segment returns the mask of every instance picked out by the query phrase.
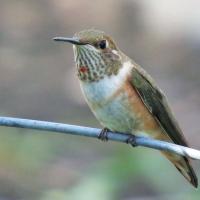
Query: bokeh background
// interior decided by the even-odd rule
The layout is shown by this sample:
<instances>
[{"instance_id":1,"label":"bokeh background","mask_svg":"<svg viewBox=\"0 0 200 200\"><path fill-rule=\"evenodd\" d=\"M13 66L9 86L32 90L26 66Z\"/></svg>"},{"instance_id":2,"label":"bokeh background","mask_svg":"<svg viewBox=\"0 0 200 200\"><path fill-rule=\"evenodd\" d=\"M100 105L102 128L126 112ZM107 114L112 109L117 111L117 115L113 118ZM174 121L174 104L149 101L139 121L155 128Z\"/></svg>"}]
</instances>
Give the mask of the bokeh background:
<instances>
[{"instance_id":1,"label":"bokeh background","mask_svg":"<svg viewBox=\"0 0 200 200\"><path fill-rule=\"evenodd\" d=\"M121 49L149 72L164 90L167 95L178 120L190 144L195 148L200 149L200 61L200 1L194 0L175 0L171 1L149 0L108 0L94 1L84 0L80 1L70 0L0 0L0 115L61 122L96 127L100 127L83 99L75 73L72 49L70 45L52 42L51 38L55 36L72 36L75 32L92 27L103 30L114 37ZM94 139L52 133L0 127L0 200L67 200L94 200L128 200L175 199L188 200L200 198L200 190L192 188L172 165L156 151L143 148L132 148L122 144L111 142L103 143ZM194 166L200 179L200 162L195 161Z\"/></svg>"}]
</instances>

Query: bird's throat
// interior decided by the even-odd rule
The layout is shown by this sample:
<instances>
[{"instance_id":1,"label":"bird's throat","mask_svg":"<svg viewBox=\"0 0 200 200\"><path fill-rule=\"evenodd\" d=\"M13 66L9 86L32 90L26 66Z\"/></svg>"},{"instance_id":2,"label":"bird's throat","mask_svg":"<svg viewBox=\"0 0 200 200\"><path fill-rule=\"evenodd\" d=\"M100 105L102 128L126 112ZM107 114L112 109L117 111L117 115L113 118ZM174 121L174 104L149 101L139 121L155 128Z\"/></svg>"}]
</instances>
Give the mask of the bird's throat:
<instances>
[{"instance_id":1,"label":"bird's throat","mask_svg":"<svg viewBox=\"0 0 200 200\"><path fill-rule=\"evenodd\" d=\"M96 82L108 76L109 77L113 75L117 75L119 71L119 70L123 65L122 60L121 62L121 57L116 54L116 52L109 51L105 52L103 52L96 50L90 45L86 45L82 46L74 46L75 64L76 62L77 72L78 77L81 81L90 82Z\"/></svg>"}]
</instances>

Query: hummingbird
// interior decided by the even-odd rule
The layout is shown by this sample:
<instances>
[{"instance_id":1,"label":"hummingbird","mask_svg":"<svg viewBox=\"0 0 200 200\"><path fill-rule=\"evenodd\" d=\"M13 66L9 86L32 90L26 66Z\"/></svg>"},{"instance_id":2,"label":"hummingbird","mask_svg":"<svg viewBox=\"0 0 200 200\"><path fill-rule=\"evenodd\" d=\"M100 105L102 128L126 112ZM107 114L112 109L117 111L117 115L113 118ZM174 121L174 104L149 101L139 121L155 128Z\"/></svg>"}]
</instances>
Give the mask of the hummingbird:
<instances>
[{"instance_id":1,"label":"hummingbird","mask_svg":"<svg viewBox=\"0 0 200 200\"><path fill-rule=\"evenodd\" d=\"M168 101L165 95L157 85L152 77L140 66L122 52L111 37L102 31L94 29L88 29L76 33L72 38L62 37L58 37L52 38L56 41L61 41L71 43L73 47L75 61L77 74L80 84L81 89L88 105L95 116L104 128L99 136L102 140L106 138L106 133L108 130L135 135L145 135L152 138L169 142L184 146L188 146L181 129L172 112L169 106ZM174 154L169 152L161 151L161 152L178 170L196 189L198 185L198 180L189 159L183 156Z\"/></svg>"}]
</instances>

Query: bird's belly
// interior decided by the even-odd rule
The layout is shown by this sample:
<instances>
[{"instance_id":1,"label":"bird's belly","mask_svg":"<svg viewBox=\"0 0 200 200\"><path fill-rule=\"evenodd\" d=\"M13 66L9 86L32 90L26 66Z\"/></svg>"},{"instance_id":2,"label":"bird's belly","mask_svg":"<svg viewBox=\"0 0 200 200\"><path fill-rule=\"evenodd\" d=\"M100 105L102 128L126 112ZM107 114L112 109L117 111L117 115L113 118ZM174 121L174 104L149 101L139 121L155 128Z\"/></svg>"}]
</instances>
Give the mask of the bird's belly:
<instances>
[{"instance_id":1,"label":"bird's belly","mask_svg":"<svg viewBox=\"0 0 200 200\"><path fill-rule=\"evenodd\" d=\"M94 114L99 121L104 127L108 128L113 131L132 133L134 129L138 126L138 120L136 115L132 108L133 104L130 100L128 92L125 87L126 83L126 78L121 75L121 77L113 76L109 78L105 78L99 82L91 83L85 83L81 82L81 88L88 104ZM120 72L123 73L123 71Z\"/></svg>"},{"instance_id":2,"label":"bird's belly","mask_svg":"<svg viewBox=\"0 0 200 200\"><path fill-rule=\"evenodd\" d=\"M99 106L91 105L92 109L96 117L101 123L103 126L108 128L113 131L123 132L128 133L133 133L133 131L137 129L138 125L138 120L136 114L131 110L130 109L128 105L128 100L126 95L125 94L121 94L113 99L112 101L98 107Z\"/></svg>"},{"instance_id":3,"label":"bird's belly","mask_svg":"<svg viewBox=\"0 0 200 200\"><path fill-rule=\"evenodd\" d=\"M160 132L160 128L158 124L146 107L135 89L128 79L132 66L131 62L126 62L119 72L118 75L114 75L109 77L105 76L102 80L95 82L86 82L80 81L81 88L83 92L87 102L92 111L96 117L104 127L108 128L113 131L123 132L137 134L146 133L156 138L157 133Z\"/></svg>"},{"instance_id":4,"label":"bird's belly","mask_svg":"<svg viewBox=\"0 0 200 200\"><path fill-rule=\"evenodd\" d=\"M105 93L98 97L99 93L93 96L92 94L92 96L86 92L85 95L88 104L94 114L99 121L104 127L108 128L113 131L115 131L127 133L135 133L135 131L140 129L141 125L141 121L138 116L138 113L134 111L133 107L135 106L134 103L134 97L130 98L128 93L126 89L122 87L117 90L107 92L108 95Z\"/></svg>"},{"instance_id":5,"label":"bird's belly","mask_svg":"<svg viewBox=\"0 0 200 200\"><path fill-rule=\"evenodd\" d=\"M157 137L157 134L160 133L160 128L158 124L152 116L132 86L126 81L120 83L112 81L109 82L109 84L104 81L99 83L93 84L81 84L81 87L87 102L92 111L101 124L105 127L113 131L136 134L140 135L141 134L150 135L153 137Z\"/></svg>"}]
</instances>

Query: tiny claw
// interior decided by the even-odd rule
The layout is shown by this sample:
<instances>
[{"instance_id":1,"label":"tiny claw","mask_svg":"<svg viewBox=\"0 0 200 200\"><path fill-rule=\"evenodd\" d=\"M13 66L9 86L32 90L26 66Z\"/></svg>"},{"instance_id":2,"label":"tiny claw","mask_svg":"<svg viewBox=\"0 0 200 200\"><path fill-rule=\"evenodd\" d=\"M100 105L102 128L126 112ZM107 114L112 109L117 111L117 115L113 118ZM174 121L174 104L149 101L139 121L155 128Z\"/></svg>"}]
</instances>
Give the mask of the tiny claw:
<instances>
[{"instance_id":1,"label":"tiny claw","mask_svg":"<svg viewBox=\"0 0 200 200\"><path fill-rule=\"evenodd\" d=\"M98 139L102 140L103 141L108 141L108 133L109 129L107 128L103 128L100 133L98 137Z\"/></svg>"},{"instance_id":2,"label":"tiny claw","mask_svg":"<svg viewBox=\"0 0 200 200\"><path fill-rule=\"evenodd\" d=\"M131 144L134 148L135 147L137 146L136 142L135 135L130 134L127 140L126 141L127 144Z\"/></svg>"}]
</instances>

